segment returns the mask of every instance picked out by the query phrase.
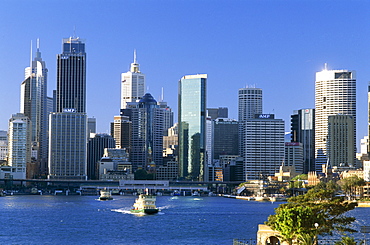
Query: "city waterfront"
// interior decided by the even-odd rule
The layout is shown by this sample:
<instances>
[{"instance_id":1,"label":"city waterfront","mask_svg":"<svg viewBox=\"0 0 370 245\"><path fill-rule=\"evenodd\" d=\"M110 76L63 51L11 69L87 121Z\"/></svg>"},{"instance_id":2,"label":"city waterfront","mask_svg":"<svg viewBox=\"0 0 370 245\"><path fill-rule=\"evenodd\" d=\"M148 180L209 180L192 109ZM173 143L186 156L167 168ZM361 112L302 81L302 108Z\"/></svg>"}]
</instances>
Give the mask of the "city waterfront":
<instances>
[{"instance_id":1,"label":"city waterfront","mask_svg":"<svg viewBox=\"0 0 370 245\"><path fill-rule=\"evenodd\" d=\"M0 197L0 209L2 213L2 231L0 238L0 244L138 244L232 244L233 239L255 239L258 225L266 221L268 217L280 203L248 201L230 198L214 197L190 197L157 196L157 206L161 210L158 214L139 216L130 213L130 209L135 200L136 196L115 196L113 201L99 201L98 196L26 195ZM370 208L356 208L352 213L357 219L354 225L361 226L370 224Z\"/></svg>"}]
</instances>

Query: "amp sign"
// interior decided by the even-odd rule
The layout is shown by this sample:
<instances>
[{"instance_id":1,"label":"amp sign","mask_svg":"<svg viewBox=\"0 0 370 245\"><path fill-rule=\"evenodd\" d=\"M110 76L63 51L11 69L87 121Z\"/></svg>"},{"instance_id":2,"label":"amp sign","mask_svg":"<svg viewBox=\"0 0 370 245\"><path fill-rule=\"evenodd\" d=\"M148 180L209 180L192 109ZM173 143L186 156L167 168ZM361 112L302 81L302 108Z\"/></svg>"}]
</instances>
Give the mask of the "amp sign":
<instances>
[{"instance_id":1,"label":"amp sign","mask_svg":"<svg viewBox=\"0 0 370 245\"><path fill-rule=\"evenodd\" d=\"M63 112L75 113L76 112L74 108L65 108L64 107Z\"/></svg>"},{"instance_id":2,"label":"amp sign","mask_svg":"<svg viewBox=\"0 0 370 245\"><path fill-rule=\"evenodd\" d=\"M257 114L256 113L255 118L262 119L274 119L274 114Z\"/></svg>"}]
</instances>

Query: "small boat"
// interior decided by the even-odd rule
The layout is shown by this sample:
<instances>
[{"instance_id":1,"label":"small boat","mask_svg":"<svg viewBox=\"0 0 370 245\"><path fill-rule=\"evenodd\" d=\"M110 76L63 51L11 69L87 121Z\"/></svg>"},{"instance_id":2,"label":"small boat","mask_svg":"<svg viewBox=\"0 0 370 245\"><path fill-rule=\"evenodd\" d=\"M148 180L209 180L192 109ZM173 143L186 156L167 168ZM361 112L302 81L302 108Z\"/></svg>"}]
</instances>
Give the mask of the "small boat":
<instances>
[{"instance_id":1,"label":"small boat","mask_svg":"<svg viewBox=\"0 0 370 245\"><path fill-rule=\"evenodd\" d=\"M108 190L105 189L100 191L100 195L99 200L113 200L113 197L111 196L111 192Z\"/></svg>"},{"instance_id":2,"label":"small boat","mask_svg":"<svg viewBox=\"0 0 370 245\"><path fill-rule=\"evenodd\" d=\"M173 196L180 196L181 194L178 190L174 190L171 194Z\"/></svg>"},{"instance_id":3,"label":"small boat","mask_svg":"<svg viewBox=\"0 0 370 245\"><path fill-rule=\"evenodd\" d=\"M192 196L200 196L199 192L198 191L194 191L192 194Z\"/></svg>"},{"instance_id":4,"label":"small boat","mask_svg":"<svg viewBox=\"0 0 370 245\"><path fill-rule=\"evenodd\" d=\"M133 213L137 213L154 214L158 213L159 209L157 208L155 204L156 200L156 196L152 195L144 194L140 194L138 198L136 200L131 211Z\"/></svg>"}]
</instances>

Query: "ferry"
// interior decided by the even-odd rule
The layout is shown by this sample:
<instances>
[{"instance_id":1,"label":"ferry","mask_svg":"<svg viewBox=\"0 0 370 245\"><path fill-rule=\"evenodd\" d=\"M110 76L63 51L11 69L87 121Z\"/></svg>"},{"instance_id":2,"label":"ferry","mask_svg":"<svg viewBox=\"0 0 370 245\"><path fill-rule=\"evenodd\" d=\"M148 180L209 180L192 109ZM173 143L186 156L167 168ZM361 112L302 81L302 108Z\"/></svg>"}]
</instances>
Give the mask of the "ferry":
<instances>
[{"instance_id":1,"label":"ferry","mask_svg":"<svg viewBox=\"0 0 370 245\"><path fill-rule=\"evenodd\" d=\"M99 200L113 200L113 197L111 196L111 192L108 190L105 189L100 191L100 195Z\"/></svg>"},{"instance_id":2,"label":"ferry","mask_svg":"<svg viewBox=\"0 0 370 245\"><path fill-rule=\"evenodd\" d=\"M156 197L152 195L144 194L140 194L138 198L136 200L131 211L132 213L145 214L154 214L158 213L159 209L157 208L155 204L156 200Z\"/></svg>"}]
</instances>

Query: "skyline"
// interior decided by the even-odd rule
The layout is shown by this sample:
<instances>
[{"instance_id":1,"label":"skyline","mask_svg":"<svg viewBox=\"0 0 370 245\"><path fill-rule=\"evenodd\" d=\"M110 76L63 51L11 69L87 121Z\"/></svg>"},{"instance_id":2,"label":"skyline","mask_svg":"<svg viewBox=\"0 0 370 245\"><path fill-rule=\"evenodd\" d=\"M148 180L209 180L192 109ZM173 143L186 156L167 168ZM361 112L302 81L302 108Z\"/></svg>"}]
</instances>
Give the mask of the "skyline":
<instances>
[{"instance_id":1,"label":"skyline","mask_svg":"<svg viewBox=\"0 0 370 245\"><path fill-rule=\"evenodd\" d=\"M357 71L357 151L360 139L367 135L367 89L370 73L368 66L370 30L366 29L370 21L366 16L370 9L366 1L247 1L211 1L194 1L182 2L162 1L158 3L146 1L107 1L103 3L82 1L89 4L89 12L80 1L65 1L75 5L66 12L62 10L65 3L38 1L30 3L26 1L2 1L0 46L5 48L0 49L0 85L0 130L8 130L8 122L12 114L20 112L20 86L24 78L24 70L30 63L30 42L33 41L33 59L36 48L36 39L40 37L40 52L48 70L48 97L56 87L56 56L61 51L62 39L75 35L86 40L87 66L87 115L97 119L97 132L109 133L109 126L114 116L119 115L121 74L129 71L135 49L141 72L146 75L147 90L158 101L164 87L164 99L173 110L177 121L178 110L177 105L178 82L184 75L207 74L207 108L229 107L229 118L238 119L238 90L249 85L263 90L263 113L272 113L285 121L285 131L289 131L291 115L295 109L314 108L315 94L315 75L324 69L324 64L328 62L328 69L333 70L347 69Z\"/></svg>"}]
</instances>

